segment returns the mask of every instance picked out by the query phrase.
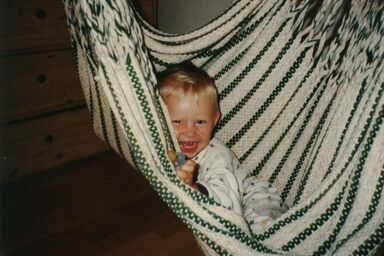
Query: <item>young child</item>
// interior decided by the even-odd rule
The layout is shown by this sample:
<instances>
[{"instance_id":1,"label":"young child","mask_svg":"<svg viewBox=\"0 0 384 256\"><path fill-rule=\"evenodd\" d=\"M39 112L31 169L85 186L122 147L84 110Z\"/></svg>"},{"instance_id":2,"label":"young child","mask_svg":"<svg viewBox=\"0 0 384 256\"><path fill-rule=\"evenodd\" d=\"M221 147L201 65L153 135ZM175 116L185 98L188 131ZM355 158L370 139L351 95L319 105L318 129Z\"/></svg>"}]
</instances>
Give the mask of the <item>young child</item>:
<instances>
[{"instance_id":1,"label":"young child","mask_svg":"<svg viewBox=\"0 0 384 256\"><path fill-rule=\"evenodd\" d=\"M225 207L245 217L254 233L262 231L276 218L287 210L276 190L266 182L262 182L251 176L243 169L233 152L220 141L212 137L213 130L220 118L220 112L218 102L216 86L207 73L190 63L183 63L172 67L161 74L159 78L159 86L160 94L168 110L180 148L188 161L177 170L178 177L185 183L193 188L210 197Z\"/></svg>"}]
</instances>

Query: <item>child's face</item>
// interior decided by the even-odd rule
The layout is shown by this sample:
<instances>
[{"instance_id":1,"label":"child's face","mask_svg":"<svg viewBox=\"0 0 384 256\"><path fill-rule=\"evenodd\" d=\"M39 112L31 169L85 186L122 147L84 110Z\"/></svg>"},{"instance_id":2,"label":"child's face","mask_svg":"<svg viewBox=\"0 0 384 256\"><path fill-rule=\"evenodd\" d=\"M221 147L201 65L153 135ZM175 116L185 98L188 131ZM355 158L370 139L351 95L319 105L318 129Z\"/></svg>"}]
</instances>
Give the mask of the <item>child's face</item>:
<instances>
[{"instance_id":1,"label":"child's face","mask_svg":"<svg viewBox=\"0 0 384 256\"><path fill-rule=\"evenodd\" d=\"M182 152L188 159L192 158L205 148L208 145L211 138L212 132L219 119L220 114L215 107L215 102L208 96L203 96L197 97L190 93L188 93L181 98L172 96L166 98L165 103L167 106L177 138L179 144Z\"/></svg>"}]
</instances>

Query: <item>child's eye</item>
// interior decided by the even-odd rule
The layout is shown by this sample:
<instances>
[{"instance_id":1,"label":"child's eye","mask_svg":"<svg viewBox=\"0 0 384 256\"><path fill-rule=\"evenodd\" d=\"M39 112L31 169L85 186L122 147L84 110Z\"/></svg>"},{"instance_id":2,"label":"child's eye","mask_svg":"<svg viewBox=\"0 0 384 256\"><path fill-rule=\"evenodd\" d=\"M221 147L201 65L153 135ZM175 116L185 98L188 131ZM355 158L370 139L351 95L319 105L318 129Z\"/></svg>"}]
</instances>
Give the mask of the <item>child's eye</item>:
<instances>
[{"instance_id":1,"label":"child's eye","mask_svg":"<svg viewBox=\"0 0 384 256\"><path fill-rule=\"evenodd\" d=\"M198 120L195 122L199 125L203 125L207 123L205 120Z\"/></svg>"},{"instance_id":2,"label":"child's eye","mask_svg":"<svg viewBox=\"0 0 384 256\"><path fill-rule=\"evenodd\" d=\"M181 122L181 120L172 120L172 123L175 124L180 124Z\"/></svg>"}]
</instances>

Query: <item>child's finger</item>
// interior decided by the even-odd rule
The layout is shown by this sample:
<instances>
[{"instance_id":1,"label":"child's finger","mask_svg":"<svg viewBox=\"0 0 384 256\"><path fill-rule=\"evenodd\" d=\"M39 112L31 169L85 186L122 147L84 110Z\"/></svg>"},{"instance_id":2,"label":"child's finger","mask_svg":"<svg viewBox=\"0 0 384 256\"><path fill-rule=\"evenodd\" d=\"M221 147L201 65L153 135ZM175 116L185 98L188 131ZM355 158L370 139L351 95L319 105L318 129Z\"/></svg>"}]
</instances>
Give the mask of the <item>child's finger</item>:
<instances>
[{"instance_id":1,"label":"child's finger","mask_svg":"<svg viewBox=\"0 0 384 256\"><path fill-rule=\"evenodd\" d=\"M184 171L180 169L179 169L175 171L177 172L176 173L179 178L183 180L184 179L187 177L187 172Z\"/></svg>"},{"instance_id":2,"label":"child's finger","mask_svg":"<svg viewBox=\"0 0 384 256\"><path fill-rule=\"evenodd\" d=\"M193 178L193 173L184 171L182 170L177 170L177 172L176 173L179 178L183 180L192 180Z\"/></svg>"},{"instance_id":3,"label":"child's finger","mask_svg":"<svg viewBox=\"0 0 384 256\"><path fill-rule=\"evenodd\" d=\"M186 172L194 172L196 168L196 163L192 160L187 160L185 164L182 166L181 167L182 170Z\"/></svg>"},{"instance_id":4,"label":"child's finger","mask_svg":"<svg viewBox=\"0 0 384 256\"><path fill-rule=\"evenodd\" d=\"M193 182L193 176L191 172L186 172L182 170L177 170L176 173L179 178L185 183L189 185L191 185Z\"/></svg>"}]
</instances>

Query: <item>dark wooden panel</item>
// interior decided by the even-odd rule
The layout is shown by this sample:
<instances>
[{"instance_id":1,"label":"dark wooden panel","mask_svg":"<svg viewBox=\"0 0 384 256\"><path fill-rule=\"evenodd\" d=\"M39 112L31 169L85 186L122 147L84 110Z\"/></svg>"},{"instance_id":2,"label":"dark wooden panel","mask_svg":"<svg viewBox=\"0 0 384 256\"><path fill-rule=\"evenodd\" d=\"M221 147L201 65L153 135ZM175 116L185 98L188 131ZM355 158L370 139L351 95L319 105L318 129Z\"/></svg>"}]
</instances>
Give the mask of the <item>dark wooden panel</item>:
<instances>
[{"instance_id":1,"label":"dark wooden panel","mask_svg":"<svg viewBox=\"0 0 384 256\"><path fill-rule=\"evenodd\" d=\"M0 57L0 65L1 69L0 80L0 107L1 111L0 118L2 124L12 121L45 113L68 108L85 104L84 99L79 80L72 57L71 50L56 51L43 53L13 56L4 57Z\"/></svg>"},{"instance_id":2,"label":"dark wooden panel","mask_svg":"<svg viewBox=\"0 0 384 256\"><path fill-rule=\"evenodd\" d=\"M1 33L0 48L0 55L29 51L37 51L65 48L70 48L70 38L66 23L66 17L64 9L64 4L59 0L1 0L0 17L0 29ZM156 24L156 0L136 0L151 24Z\"/></svg>"},{"instance_id":3,"label":"dark wooden panel","mask_svg":"<svg viewBox=\"0 0 384 256\"><path fill-rule=\"evenodd\" d=\"M68 111L62 113L3 126L0 131L0 135L1 139L0 144L0 182L10 181L26 175L50 168L78 159L85 157L107 150L106 144L96 137L89 123L88 110L84 108Z\"/></svg>"},{"instance_id":4,"label":"dark wooden panel","mask_svg":"<svg viewBox=\"0 0 384 256\"><path fill-rule=\"evenodd\" d=\"M0 17L0 28L1 32L0 49L0 54L9 54L18 52L42 50L70 47L70 38L66 23L66 19L63 2L59 0L1 0Z\"/></svg>"},{"instance_id":5,"label":"dark wooden panel","mask_svg":"<svg viewBox=\"0 0 384 256\"><path fill-rule=\"evenodd\" d=\"M69 48L69 38L63 4L61 0L1 0L0 17L0 28L1 32L0 43L0 124L0 182L12 181L25 176L104 151L108 148L104 143L95 136L88 121L88 114L86 109L82 108L85 104ZM139 0L144 3L143 10L151 13L148 17L155 17L155 0Z\"/></svg>"},{"instance_id":6,"label":"dark wooden panel","mask_svg":"<svg viewBox=\"0 0 384 256\"><path fill-rule=\"evenodd\" d=\"M133 2L138 8L141 13L145 18L151 25L156 26L157 24L157 0L133 0Z\"/></svg>"},{"instance_id":7,"label":"dark wooden panel","mask_svg":"<svg viewBox=\"0 0 384 256\"><path fill-rule=\"evenodd\" d=\"M1 204L0 213L0 255L34 255L38 256L49 255L200 255L191 233L160 200L155 194L144 178L137 172L131 169L124 160L109 151L93 157L67 165L48 173L44 173L6 185L0 186L0 200Z\"/></svg>"}]
</instances>

